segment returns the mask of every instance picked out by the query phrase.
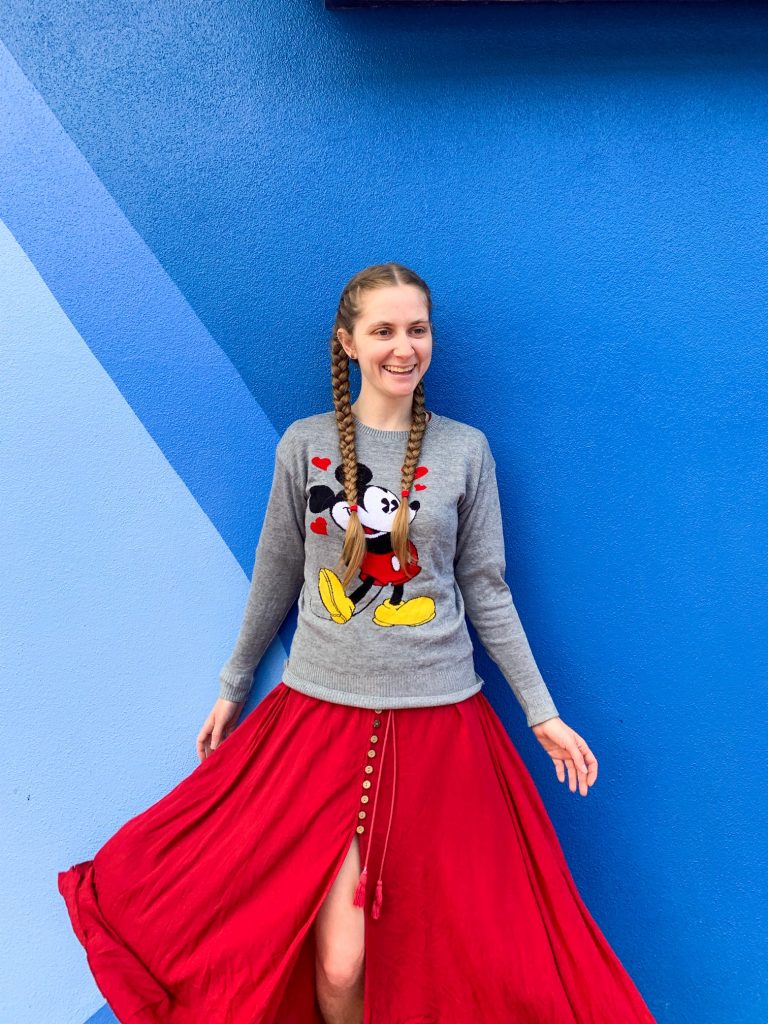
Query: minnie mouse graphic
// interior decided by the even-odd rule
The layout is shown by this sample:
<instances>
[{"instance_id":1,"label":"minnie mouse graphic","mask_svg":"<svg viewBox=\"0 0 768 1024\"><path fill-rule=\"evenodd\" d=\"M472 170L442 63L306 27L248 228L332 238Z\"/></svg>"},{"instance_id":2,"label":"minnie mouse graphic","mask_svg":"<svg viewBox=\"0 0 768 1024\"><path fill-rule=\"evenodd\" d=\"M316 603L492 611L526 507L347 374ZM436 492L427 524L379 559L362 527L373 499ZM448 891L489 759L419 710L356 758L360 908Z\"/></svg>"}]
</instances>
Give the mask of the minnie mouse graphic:
<instances>
[{"instance_id":1,"label":"minnie mouse graphic","mask_svg":"<svg viewBox=\"0 0 768 1024\"><path fill-rule=\"evenodd\" d=\"M391 527L401 499L391 490L372 483L372 471L365 464L358 462L358 512L366 537L366 551L359 570L360 584L351 595L347 595L337 573L324 567L319 571L318 588L323 604L333 620L341 625L363 610L357 607L371 588L393 586L392 594L375 608L373 622L380 626L419 626L435 618L435 602L430 596L419 596L403 600L404 585L421 572L416 546L409 540L408 549L412 559L406 573L392 547ZM328 512L341 531L345 531L350 514L350 506L342 490L336 491L325 485L315 485L310 488L309 509L320 516L311 526L316 533L327 533L327 525L323 513ZM419 500L410 501L409 514L411 523L420 506ZM343 467L338 465L334 474L339 484L343 484ZM327 469L330 460L313 459L314 465Z\"/></svg>"}]
</instances>

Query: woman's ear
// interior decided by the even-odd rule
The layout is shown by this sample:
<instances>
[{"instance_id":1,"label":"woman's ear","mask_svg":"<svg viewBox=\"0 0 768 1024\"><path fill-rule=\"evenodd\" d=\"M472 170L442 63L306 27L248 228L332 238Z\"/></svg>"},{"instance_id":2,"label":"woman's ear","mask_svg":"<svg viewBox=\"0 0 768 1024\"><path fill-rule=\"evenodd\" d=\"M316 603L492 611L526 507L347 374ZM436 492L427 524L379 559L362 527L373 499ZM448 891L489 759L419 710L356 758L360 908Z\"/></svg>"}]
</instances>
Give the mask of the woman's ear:
<instances>
[{"instance_id":1,"label":"woman's ear","mask_svg":"<svg viewBox=\"0 0 768 1024\"><path fill-rule=\"evenodd\" d=\"M337 331L337 337L344 350L350 359L356 360L356 354L350 343L349 335L346 329L340 327Z\"/></svg>"}]
</instances>

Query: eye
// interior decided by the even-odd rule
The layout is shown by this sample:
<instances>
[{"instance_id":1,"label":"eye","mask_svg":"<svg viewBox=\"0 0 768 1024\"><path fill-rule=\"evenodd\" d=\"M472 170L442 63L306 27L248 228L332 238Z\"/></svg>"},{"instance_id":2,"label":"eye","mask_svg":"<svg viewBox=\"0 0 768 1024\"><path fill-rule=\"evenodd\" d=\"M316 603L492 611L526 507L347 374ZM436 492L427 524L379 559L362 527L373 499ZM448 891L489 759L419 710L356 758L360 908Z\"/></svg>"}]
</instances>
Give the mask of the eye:
<instances>
[{"instance_id":1,"label":"eye","mask_svg":"<svg viewBox=\"0 0 768 1024\"><path fill-rule=\"evenodd\" d=\"M382 511L387 514L396 510L399 505L399 501L396 499L390 499L386 497L383 497L381 503L382 507Z\"/></svg>"},{"instance_id":2,"label":"eye","mask_svg":"<svg viewBox=\"0 0 768 1024\"><path fill-rule=\"evenodd\" d=\"M374 332L375 335L379 335L382 331L384 332L388 332L390 328L381 327L383 328L376 329ZM427 332L427 327L416 327L412 329L420 332L423 334Z\"/></svg>"}]
</instances>

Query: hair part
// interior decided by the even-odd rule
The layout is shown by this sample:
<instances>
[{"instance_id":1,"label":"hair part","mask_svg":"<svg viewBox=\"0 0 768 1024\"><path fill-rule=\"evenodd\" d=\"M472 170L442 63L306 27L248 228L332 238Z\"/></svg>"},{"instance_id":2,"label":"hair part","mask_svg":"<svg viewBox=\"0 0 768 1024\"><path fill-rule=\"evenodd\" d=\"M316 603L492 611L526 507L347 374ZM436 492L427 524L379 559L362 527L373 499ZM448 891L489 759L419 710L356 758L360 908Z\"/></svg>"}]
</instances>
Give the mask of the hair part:
<instances>
[{"instance_id":1,"label":"hair part","mask_svg":"<svg viewBox=\"0 0 768 1024\"><path fill-rule=\"evenodd\" d=\"M351 407L349 380L349 358L338 337L338 328L344 328L351 336L362 311L361 297L367 292L377 288L401 285L414 285L422 291L427 301L428 315L431 320L432 306L431 293L425 281L413 271L399 263L388 262L363 268L349 280L341 293L330 341L333 398L337 424L345 497L350 504L358 503L357 460L354 419ZM401 490L411 490L421 451L422 440L427 422L423 378L413 391L412 420L406 447L401 479ZM363 526L356 510L351 510L341 554L336 570L343 573L341 582L345 588L359 569L366 551L366 541ZM412 561L408 547L409 533L409 496L400 495L400 504L394 518L391 532L393 549L403 569L410 578L409 566Z\"/></svg>"}]
</instances>

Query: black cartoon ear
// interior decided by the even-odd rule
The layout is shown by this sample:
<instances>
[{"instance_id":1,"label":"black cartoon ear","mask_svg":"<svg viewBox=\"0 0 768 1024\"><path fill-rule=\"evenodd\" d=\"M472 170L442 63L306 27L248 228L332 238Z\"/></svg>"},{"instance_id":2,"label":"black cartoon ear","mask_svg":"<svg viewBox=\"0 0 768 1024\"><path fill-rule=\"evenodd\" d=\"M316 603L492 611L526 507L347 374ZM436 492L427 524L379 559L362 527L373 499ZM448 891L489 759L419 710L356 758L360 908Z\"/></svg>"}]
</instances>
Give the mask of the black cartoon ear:
<instances>
[{"instance_id":1,"label":"black cartoon ear","mask_svg":"<svg viewBox=\"0 0 768 1024\"><path fill-rule=\"evenodd\" d=\"M370 484L373 478L373 472L368 466L362 463L358 462L358 481L359 485L366 487Z\"/></svg>"},{"instance_id":2,"label":"black cartoon ear","mask_svg":"<svg viewBox=\"0 0 768 1024\"><path fill-rule=\"evenodd\" d=\"M308 505L311 512L315 513L319 513L331 508L334 504L336 500L333 490L329 487L325 485L314 485L310 488Z\"/></svg>"},{"instance_id":3,"label":"black cartoon ear","mask_svg":"<svg viewBox=\"0 0 768 1024\"><path fill-rule=\"evenodd\" d=\"M361 493L370 483L373 477L373 473L368 466L358 461L357 466L357 472L358 492ZM343 486L344 480L343 465L340 463L335 470L335 476L339 484Z\"/></svg>"}]
</instances>

